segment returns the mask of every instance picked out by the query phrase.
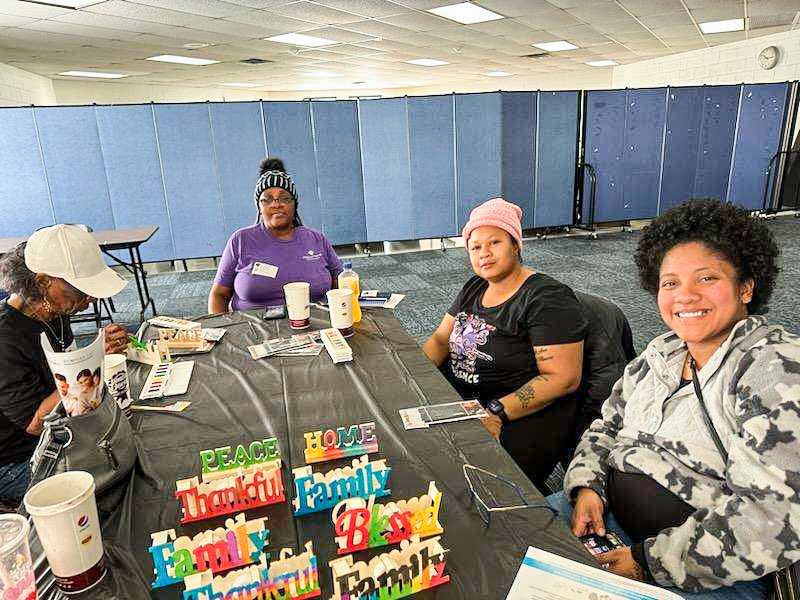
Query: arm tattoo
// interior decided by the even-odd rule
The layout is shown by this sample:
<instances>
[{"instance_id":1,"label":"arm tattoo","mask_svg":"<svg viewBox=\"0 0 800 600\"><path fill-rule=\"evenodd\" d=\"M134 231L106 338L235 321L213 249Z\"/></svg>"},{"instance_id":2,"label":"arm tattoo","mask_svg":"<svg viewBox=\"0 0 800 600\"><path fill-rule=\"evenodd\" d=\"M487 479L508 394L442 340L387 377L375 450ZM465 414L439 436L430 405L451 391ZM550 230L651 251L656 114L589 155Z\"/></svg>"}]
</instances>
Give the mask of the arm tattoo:
<instances>
[{"instance_id":1,"label":"arm tattoo","mask_svg":"<svg viewBox=\"0 0 800 600\"><path fill-rule=\"evenodd\" d=\"M550 360L554 358L550 352L548 347L535 347L534 350L535 359L538 364Z\"/></svg>"},{"instance_id":2,"label":"arm tattoo","mask_svg":"<svg viewBox=\"0 0 800 600\"><path fill-rule=\"evenodd\" d=\"M533 386L529 383L524 386L517 391L516 395L523 409L527 409L532 401L535 399L535 390Z\"/></svg>"}]
</instances>

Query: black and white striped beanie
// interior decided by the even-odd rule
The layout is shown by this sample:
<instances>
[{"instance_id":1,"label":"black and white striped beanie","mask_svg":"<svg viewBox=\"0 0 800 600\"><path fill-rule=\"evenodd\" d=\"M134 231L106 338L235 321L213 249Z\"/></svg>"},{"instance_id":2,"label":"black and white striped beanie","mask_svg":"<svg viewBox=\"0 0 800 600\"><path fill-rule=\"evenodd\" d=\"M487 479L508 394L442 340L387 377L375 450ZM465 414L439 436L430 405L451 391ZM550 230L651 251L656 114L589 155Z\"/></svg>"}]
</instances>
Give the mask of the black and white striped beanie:
<instances>
[{"instance_id":1,"label":"black and white striped beanie","mask_svg":"<svg viewBox=\"0 0 800 600\"><path fill-rule=\"evenodd\" d=\"M271 188L280 188L286 190L296 202L298 198L296 188L293 180L291 176L284 172L276 170L268 170L261 174L255 186L254 200L257 207L259 203L259 199L264 190Z\"/></svg>"}]
</instances>

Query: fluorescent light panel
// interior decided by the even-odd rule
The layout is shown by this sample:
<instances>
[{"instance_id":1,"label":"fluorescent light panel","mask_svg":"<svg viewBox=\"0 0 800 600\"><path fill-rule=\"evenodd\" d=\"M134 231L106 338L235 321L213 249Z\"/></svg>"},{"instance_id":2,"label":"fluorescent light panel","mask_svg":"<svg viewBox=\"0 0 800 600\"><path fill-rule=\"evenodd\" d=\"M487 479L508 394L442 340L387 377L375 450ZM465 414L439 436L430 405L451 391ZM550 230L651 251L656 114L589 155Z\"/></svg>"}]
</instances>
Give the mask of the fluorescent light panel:
<instances>
[{"instance_id":1,"label":"fluorescent light panel","mask_svg":"<svg viewBox=\"0 0 800 600\"><path fill-rule=\"evenodd\" d=\"M422 58L418 59L414 59L405 61L406 63L415 65L432 67L435 66L440 66L450 64L449 62L439 60L430 58Z\"/></svg>"},{"instance_id":2,"label":"fluorescent light panel","mask_svg":"<svg viewBox=\"0 0 800 600\"><path fill-rule=\"evenodd\" d=\"M221 86L240 88L253 88L262 86L263 84L256 83L236 82L231 82L229 83L222 83Z\"/></svg>"},{"instance_id":3,"label":"fluorescent light panel","mask_svg":"<svg viewBox=\"0 0 800 600\"><path fill-rule=\"evenodd\" d=\"M564 51L577 49L579 47L575 45L563 40L559 40L561 41L535 43L531 45L545 51L550 52Z\"/></svg>"},{"instance_id":4,"label":"fluorescent light panel","mask_svg":"<svg viewBox=\"0 0 800 600\"><path fill-rule=\"evenodd\" d=\"M588 61L584 64L595 67L602 67L615 66L620 64L613 60L609 59L601 59L603 60Z\"/></svg>"},{"instance_id":5,"label":"fluorescent light panel","mask_svg":"<svg viewBox=\"0 0 800 600\"><path fill-rule=\"evenodd\" d=\"M723 20L700 23L699 26L703 34L710 34L728 32L740 31L744 30L744 20L742 17L737 19Z\"/></svg>"},{"instance_id":6,"label":"fluorescent light panel","mask_svg":"<svg viewBox=\"0 0 800 600\"><path fill-rule=\"evenodd\" d=\"M513 73L502 71L492 71L484 73L484 75L492 77L502 77L511 76L512 74Z\"/></svg>"},{"instance_id":7,"label":"fluorescent light panel","mask_svg":"<svg viewBox=\"0 0 800 600\"><path fill-rule=\"evenodd\" d=\"M59 74L57 75L75 77L116 79L127 77L127 74L101 72L83 71L74 70L57 73Z\"/></svg>"},{"instance_id":8,"label":"fluorescent light panel","mask_svg":"<svg viewBox=\"0 0 800 600\"><path fill-rule=\"evenodd\" d=\"M328 39L296 33L289 33L266 38L264 40L300 46L313 47L320 47L335 44L336 42Z\"/></svg>"},{"instance_id":9,"label":"fluorescent light panel","mask_svg":"<svg viewBox=\"0 0 800 600\"><path fill-rule=\"evenodd\" d=\"M341 77L338 73L327 71L315 71L311 72L304 73L310 77L319 78L332 78Z\"/></svg>"},{"instance_id":10,"label":"fluorescent light panel","mask_svg":"<svg viewBox=\"0 0 800 600\"><path fill-rule=\"evenodd\" d=\"M471 2L464 2L430 9L426 11L463 24L473 24L497 20L505 18L504 16L476 5Z\"/></svg>"},{"instance_id":11,"label":"fluorescent light panel","mask_svg":"<svg viewBox=\"0 0 800 600\"><path fill-rule=\"evenodd\" d=\"M21 0L21 1L38 4L42 4L73 9L78 9L107 1L105 0Z\"/></svg>"},{"instance_id":12,"label":"fluorescent light panel","mask_svg":"<svg viewBox=\"0 0 800 600\"><path fill-rule=\"evenodd\" d=\"M219 61L208 59L175 55L158 55L156 56L149 57L145 60L182 64L201 66L219 63Z\"/></svg>"}]
</instances>

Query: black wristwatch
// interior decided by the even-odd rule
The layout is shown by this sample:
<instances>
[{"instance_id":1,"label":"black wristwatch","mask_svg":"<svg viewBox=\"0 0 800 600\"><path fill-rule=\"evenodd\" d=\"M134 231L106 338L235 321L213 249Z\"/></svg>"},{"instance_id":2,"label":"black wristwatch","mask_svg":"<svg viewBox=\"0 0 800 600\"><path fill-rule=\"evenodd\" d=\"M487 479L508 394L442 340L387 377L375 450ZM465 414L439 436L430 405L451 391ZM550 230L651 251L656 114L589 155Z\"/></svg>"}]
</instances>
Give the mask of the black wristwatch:
<instances>
[{"instance_id":1,"label":"black wristwatch","mask_svg":"<svg viewBox=\"0 0 800 600\"><path fill-rule=\"evenodd\" d=\"M496 399L495 399L488 402L485 407L489 412L499 417L504 425L507 425L510 421L505 411L503 403Z\"/></svg>"}]
</instances>

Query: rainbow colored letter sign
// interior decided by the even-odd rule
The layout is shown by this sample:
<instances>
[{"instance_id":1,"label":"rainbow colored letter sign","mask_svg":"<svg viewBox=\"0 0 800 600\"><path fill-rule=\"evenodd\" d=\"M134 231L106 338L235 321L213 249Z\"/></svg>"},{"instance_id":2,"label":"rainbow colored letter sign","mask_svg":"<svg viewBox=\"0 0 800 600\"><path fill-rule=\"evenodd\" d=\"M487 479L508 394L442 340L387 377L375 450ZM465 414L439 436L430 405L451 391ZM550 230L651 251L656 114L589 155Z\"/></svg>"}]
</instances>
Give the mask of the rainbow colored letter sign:
<instances>
[{"instance_id":1,"label":"rainbow colored letter sign","mask_svg":"<svg viewBox=\"0 0 800 600\"><path fill-rule=\"evenodd\" d=\"M378 443L375 433L375 422L369 422L357 425L343 426L310 432L304 434L306 445L304 452L306 463L314 463L327 461L345 457L358 456L378 452Z\"/></svg>"}]
</instances>

